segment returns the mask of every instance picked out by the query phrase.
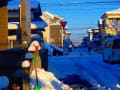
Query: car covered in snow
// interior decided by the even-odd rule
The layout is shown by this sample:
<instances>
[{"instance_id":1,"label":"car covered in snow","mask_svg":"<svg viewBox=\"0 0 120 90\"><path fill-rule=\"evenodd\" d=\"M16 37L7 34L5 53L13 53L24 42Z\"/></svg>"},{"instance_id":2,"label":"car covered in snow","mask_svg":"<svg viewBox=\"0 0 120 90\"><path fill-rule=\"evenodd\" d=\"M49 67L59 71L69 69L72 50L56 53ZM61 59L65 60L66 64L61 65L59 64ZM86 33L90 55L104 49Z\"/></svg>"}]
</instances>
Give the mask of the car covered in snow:
<instances>
[{"instance_id":1,"label":"car covered in snow","mask_svg":"<svg viewBox=\"0 0 120 90\"><path fill-rule=\"evenodd\" d=\"M105 46L103 52L103 59L104 61L113 62L120 61L120 37L116 37L112 38L108 38L105 42Z\"/></svg>"},{"instance_id":2,"label":"car covered in snow","mask_svg":"<svg viewBox=\"0 0 120 90\"><path fill-rule=\"evenodd\" d=\"M45 48L49 49L48 50L48 55L51 56L63 56L63 49L56 46L56 45L48 43L46 43L44 44Z\"/></svg>"}]
</instances>

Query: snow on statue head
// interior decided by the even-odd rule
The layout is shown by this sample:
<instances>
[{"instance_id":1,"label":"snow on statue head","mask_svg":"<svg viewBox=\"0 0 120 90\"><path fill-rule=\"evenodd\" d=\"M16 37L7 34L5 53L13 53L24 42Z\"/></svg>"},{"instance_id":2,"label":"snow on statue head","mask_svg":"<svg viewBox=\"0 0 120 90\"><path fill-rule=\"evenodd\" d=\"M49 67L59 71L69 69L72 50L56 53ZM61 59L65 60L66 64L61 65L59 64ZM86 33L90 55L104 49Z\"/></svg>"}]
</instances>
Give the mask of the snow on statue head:
<instances>
[{"instance_id":1,"label":"snow on statue head","mask_svg":"<svg viewBox=\"0 0 120 90\"><path fill-rule=\"evenodd\" d=\"M34 42L33 40L28 49L29 53L31 51L37 51L41 49L40 45L38 41L34 40Z\"/></svg>"}]
</instances>

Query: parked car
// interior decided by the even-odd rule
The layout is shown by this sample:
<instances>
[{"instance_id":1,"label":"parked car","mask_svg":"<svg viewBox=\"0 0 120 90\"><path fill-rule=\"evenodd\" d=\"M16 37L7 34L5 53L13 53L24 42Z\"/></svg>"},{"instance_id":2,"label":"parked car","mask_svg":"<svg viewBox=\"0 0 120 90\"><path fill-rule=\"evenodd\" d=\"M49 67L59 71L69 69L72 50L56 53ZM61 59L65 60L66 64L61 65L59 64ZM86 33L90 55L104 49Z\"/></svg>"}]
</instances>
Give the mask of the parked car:
<instances>
[{"instance_id":1,"label":"parked car","mask_svg":"<svg viewBox=\"0 0 120 90\"><path fill-rule=\"evenodd\" d=\"M115 38L110 38L105 41L105 46L103 52L103 60L106 61L111 62L109 63L113 62L117 62L120 61L120 37L113 37Z\"/></svg>"},{"instance_id":2,"label":"parked car","mask_svg":"<svg viewBox=\"0 0 120 90\"><path fill-rule=\"evenodd\" d=\"M45 43L45 46L48 50L48 55L51 56L63 56L63 49L58 47L53 44L49 44L51 43L47 44L49 43Z\"/></svg>"}]
</instances>

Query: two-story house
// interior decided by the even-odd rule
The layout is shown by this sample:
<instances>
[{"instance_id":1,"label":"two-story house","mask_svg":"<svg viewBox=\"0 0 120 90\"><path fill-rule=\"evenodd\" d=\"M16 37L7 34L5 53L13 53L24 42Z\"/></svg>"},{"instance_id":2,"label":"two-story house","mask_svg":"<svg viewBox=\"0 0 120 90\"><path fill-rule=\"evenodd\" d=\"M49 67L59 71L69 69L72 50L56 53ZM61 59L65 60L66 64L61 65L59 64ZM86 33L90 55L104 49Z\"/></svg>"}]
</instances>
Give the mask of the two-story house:
<instances>
[{"instance_id":1,"label":"two-story house","mask_svg":"<svg viewBox=\"0 0 120 90\"><path fill-rule=\"evenodd\" d=\"M60 22L64 20L64 19L51 13L47 11L46 12L42 12L42 17L41 15L42 19L49 25L45 28L47 30L44 32L43 33L44 40L48 43L52 43L59 47L63 47L63 34L64 36L62 25L61 27Z\"/></svg>"},{"instance_id":2,"label":"two-story house","mask_svg":"<svg viewBox=\"0 0 120 90\"><path fill-rule=\"evenodd\" d=\"M116 36L117 36L117 35L120 30L120 8L117 9L112 11L106 11L102 17L101 17L103 24L103 28L104 36L110 36L108 35Z\"/></svg>"}]
</instances>

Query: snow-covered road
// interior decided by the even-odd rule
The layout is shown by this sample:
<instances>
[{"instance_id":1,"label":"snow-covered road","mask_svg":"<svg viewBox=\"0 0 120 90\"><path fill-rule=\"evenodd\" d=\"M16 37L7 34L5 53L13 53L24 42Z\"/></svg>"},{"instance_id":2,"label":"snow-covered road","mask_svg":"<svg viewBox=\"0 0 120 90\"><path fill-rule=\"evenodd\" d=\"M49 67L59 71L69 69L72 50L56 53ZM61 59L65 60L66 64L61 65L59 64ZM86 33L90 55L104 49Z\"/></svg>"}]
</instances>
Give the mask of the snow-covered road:
<instances>
[{"instance_id":1,"label":"snow-covered road","mask_svg":"<svg viewBox=\"0 0 120 90\"><path fill-rule=\"evenodd\" d=\"M111 88L109 89L114 90L120 90L120 88L118 88L120 83L120 64L111 64L103 62L102 57L102 55L93 53L95 54L89 55L88 56L87 51L83 50L84 55L80 55L79 50L76 50L72 52L73 53L67 56L55 57L49 57L49 71L54 73L55 75L58 79L62 79L65 83L72 84L78 84L83 86L81 87L88 88L95 88L97 87L102 89L103 90Z\"/></svg>"}]
</instances>

